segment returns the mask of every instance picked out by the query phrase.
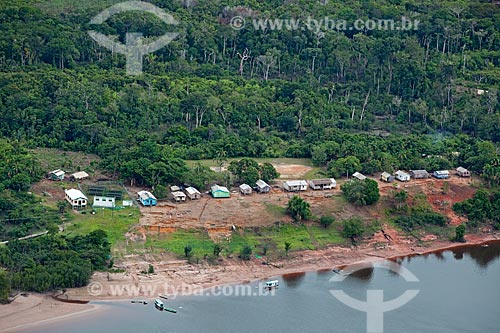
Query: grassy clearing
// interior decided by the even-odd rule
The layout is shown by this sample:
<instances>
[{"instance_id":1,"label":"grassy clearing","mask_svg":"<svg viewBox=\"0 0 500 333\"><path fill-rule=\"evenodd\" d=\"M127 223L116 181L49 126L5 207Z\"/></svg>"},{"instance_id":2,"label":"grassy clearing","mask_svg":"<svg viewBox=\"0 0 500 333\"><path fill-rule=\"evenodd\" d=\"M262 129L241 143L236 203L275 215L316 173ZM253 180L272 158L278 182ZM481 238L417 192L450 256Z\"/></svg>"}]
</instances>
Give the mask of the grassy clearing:
<instances>
[{"instance_id":1,"label":"grassy clearing","mask_svg":"<svg viewBox=\"0 0 500 333\"><path fill-rule=\"evenodd\" d=\"M345 244L345 239L341 235L341 233L336 225L332 225L326 228L319 226L309 226L309 230L312 235L317 243L320 247L324 247L328 245L337 244Z\"/></svg>"},{"instance_id":2,"label":"grassy clearing","mask_svg":"<svg viewBox=\"0 0 500 333\"><path fill-rule=\"evenodd\" d=\"M67 213L69 221L66 225L64 233L70 235L84 235L95 230L102 229L108 234L108 240L114 245L125 240L125 233L134 225L138 223L140 214L139 209L135 207L130 207L119 210L105 209L96 209L96 214Z\"/></svg>"},{"instance_id":3,"label":"grassy clearing","mask_svg":"<svg viewBox=\"0 0 500 333\"><path fill-rule=\"evenodd\" d=\"M180 256L184 256L184 248L188 245L192 247L192 254L198 257L202 257L205 255L213 255L214 242L209 238L208 234L204 231L196 229L191 229L189 230L180 230L170 234L165 234L148 238L146 242L145 247L152 251L154 253L168 251Z\"/></svg>"},{"instance_id":4,"label":"grassy clearing","mask_svg":"<svg viewBox=\"0 0 500 333\"><path fill-rule=\"evenodd\" d=\"M50 171L56 169L62 169L68 172L69 171L74 172L80 170L84 170L88 172L93 173L100 160L99 156L88 154L75 152L61 151L63 150L44 148L32 149L31 151L37 158L40 162L45 171Z\"/></svg>"}]
</instances>

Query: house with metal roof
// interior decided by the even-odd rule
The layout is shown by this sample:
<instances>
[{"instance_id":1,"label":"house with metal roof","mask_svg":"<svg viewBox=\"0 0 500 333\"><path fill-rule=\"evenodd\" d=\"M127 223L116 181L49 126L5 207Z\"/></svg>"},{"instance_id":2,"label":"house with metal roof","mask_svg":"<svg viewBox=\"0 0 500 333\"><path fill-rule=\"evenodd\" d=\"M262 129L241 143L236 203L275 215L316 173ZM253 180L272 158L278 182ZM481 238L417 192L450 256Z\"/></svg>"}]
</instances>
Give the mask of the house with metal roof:
<instances>
[{"instance_id":1,"label":"house with metal roof","mask_svg":"<svg viewBox=\"0 0 500 333\"><path fill-rule=\"evenodd\" d=\"M457 175L461 177L471 177L471 172L467 169L463 167L458 167L456 170Z\"/></svg>"},{"instance_id":2,"label":"house with metal roof","mask_svg":"<svg viewBox=\"0 0 500 333\"><path fill-rule=\"evenodd\" d=\"M283 185L284 189L287 191L291 192L302 191L306 191L308 187L308 183L304 180L291 180L289 181L285 181Z\"/></svg>"},{"instance_id":3,"label":"house with metal roof","mask_svg":"<svg viewBox=\"0 0 500 333\"><path fill-rule=\"evenodd\" d=\"M358 172L354 172L352 175L352 177L356 178L357 179L362 181L366 179L367 177L364 175Z\"/></svg>"},{"instance_id":4,"label":"house with metal roof","mask_svg":"<svg viewBox=\"0 0 500 333\"><path fill-rule=\"evenodd\" d=\"M151 193L148 191L140 191L138 192L137 193L138 197L137 200L144 206L156 206L157 204L157 200L155 196Z\"/></svg>"},{"instance_id":5,"label":"house with metal roof","mask_svg":"<svg viewBox=\"0 0 500 333\"><path fill-rule=\"evenodd\" d=\"M73 210L74 209L84 209L87 207L88 199L80 190L74 189L68 189L70 190L65 190L65 198L70 204Z\"/></svg>"},{"instance_id":6,"label":"house with metal roof","mask_svg":"<svg viewBox=\"0 0 500 333\"><path fill-rule=\"evenodd\" d=\"M310 180L309 182L309 186L314 190L329 190L335 188L337 184L336 185L336 180L333 178L329 178L325 179L318 179Z\"/></svg>"},{"instance_id":7,"label":"house with metal roof","mask_svg":"<svg viewBox=\"0 0 500 333\"><path fill-rule=\"evenodd\" d=\"M186 193L188 197L192 200L196 200L201 198L201 194L196 188L192 187L187 187L185 190Z\"/></svg>"},{"instance_id":8,"label":"house with metal roof","mask_svg":"<svg viewBox=\"0 0 500 333\"><path fill-rule=\"evenodd\" d=\"M432 176L438 179L445 179L449 178L449 171L447 170L441 170L437 171L434 171Z\"/></svg>"},{"instance_id":9,"label":"house with metal roof","mask_svg":"<svg viewBox=\"0 0 500 333\"><path fill-rule=\"evenodd\" d=\"M391 174L387 172L383 172L380 177L380 181L381 180L388 183L392 183L394 181L395 177L391 175Z\"/></svg>"},{"instance_id":10,"label":"house with metal roof","mask_svg":"<svg viewBox=\"0 0 500 333\"><path fill-rule=\"evenodd\" d=\"M63 170L57 169L58 170L54 170L48 173L48 178L51 180L57 181L61 181L64 180L65 176L65 172Z\"/></svg>"},{"instance_id":11,"label":"house with metal roof","mask_svg":"<svg viewBox=\"0 0 500 333\"><path fill-rule=\"evenodd\" d=\"M425 170L411 170L410 173L411 177L412 177L415 179L425 179L430 177L430 174Z\"/></svg>"},{"instance_id":12,"label":"house with metal roof","mask_svg":"<svg viewBox=\"0 0 500 333\"><path fill-rule=\"evenodd\" d=\"M256 186L255 188L257 192L262 193L266 193L270 192L271 188L271 186L264 181L260 179L256 182Z\"/></svg>"},{"instance_id":13,"label":"house with metal roof","mask_svg":"<svg viewBox=\"0 0 500 333\"><path fill-rule=\"evenodd\" d=\"M93 203L93 207L108 208L114 208L116 205L116 198L114 197L98 196L94 196Z\"/></svg>"},{"instance_id":14,"label":"house with metal roof","mask_svg":"<svg viewBox=\"0 0 500 333\"><path fill-rule=\"evenodd\" d=\"M239 187L240 193L244 195L248 195L252 193L252 187L247 184L241 184Z\"/></svg>"},{"instance_id":15,"label":"house with metal roof","mask_svg":"<svg viewBox=\"0 0 500 333\"><path fill-rule=\"evenodd\" d=\"M403 171L399 170L395 172L395 178L400 181L402 182L406 182L410 181L411 175Z\"/></svg>"},{"instance_id":16,"label":"house with metal roof","mask_svg":"<svg viewBox=\"0 0 500 333\"><path fill-rule=\"evenodd\" d=\"M178 202L185 202L186 200L186 194L184 192L178 191L174 191L176 192L172 192L173 201Z\"/></svg>"},{"instance_id":17,"label":"house with metal roof","mask_svg":"<svg viewBox=\"0 0 500 333\"><path fill-rule=\"evenodd\" d=\"M226 187L217 185L213 185L210 190L211 195L215 198L229 198L230 196L230 192Z\"/></svg>"},{"instance_id":18,"label":"house with metal roof","mask_svg":"<svg viewBox=\"0 0 500 333\"><path fill-rule=\"evenodd\" d=\"M70 175L70 180L73 181L78 181L86 179L89 177L89 174L84 171L81 171L74 173Z\"/></svg>"}]
</instances>

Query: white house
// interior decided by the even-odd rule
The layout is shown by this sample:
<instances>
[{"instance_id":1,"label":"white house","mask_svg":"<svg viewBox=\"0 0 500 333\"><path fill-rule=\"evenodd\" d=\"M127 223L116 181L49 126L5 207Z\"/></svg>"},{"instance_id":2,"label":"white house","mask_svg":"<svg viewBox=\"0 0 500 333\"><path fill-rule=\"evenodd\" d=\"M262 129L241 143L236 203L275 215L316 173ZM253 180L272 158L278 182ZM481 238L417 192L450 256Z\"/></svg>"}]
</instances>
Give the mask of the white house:
<instances>
[{"instance_id":1,"label":"white house","mask_svg":"<svg viewBox=\"0 0 500 333\"><path fill-rule=\"evenodd\" d=\"M314 190L328 190L336 187L336 181L333 177L328 179L320 179L310 180L309 182L309 186Z\"/></svg>"},{"instance_id":2,"label":"white house","mask_svg":"<svg viewBox=\"0 0 500 333\"><path fill-rule=\"evenodd\" d=\"M304 180L291 180L289 181L285 181L283 185L283 186L285 190L290 192L299 191L306 191L308 187L308 183Z\"/></svg>"},{"instance_id":3,"label":"white house","mask_svg":"<svg viewBox=\"0 0 500 333\"><path fill-rule=\"evenodd\" d=\"M116 204L115 198L114 197L98 196L94 196L93 205L93 207L112 208L114 208Z\"/></svg>"},{"instance_id":4,"label":"white house","mask_svg":"<svg viewBox=\"0 0 500 333\"><path fill-rule=\"evenodd\" d=\"M404 172L400 170L398 170L397 172L396 170L395 177L396 179L403 182L407 182L410 181L410 176L409 174Z\"/></svg>"},{"instance_id":5,"label":"white house","mask_svg":"<svg viewBox=\"0 0 500 333\"><path fill-rule=\"evenodd\" d=\"M260 193L268 193L271 189L270 185L269 185L264 181L260 179L256 183L256 190Z\"/></svg>"},{"instance_id":6,"label":"white house","mask_svg":"<svg viewBox=\"0 0 500 333\"><path fill-rule=\"evenodd\" d=\"M79 190L75 189L68 189L70 190L65 190L65 198L70 204L73 210L74 209L82 209L86 208L88 202L88 198Z\"/></svg>"},{"instance_id":7,"label":"white house","mask_svg":"<svg viewBox=\"0 0 500 333\"><path fill-rule=\"evenodd\" d=\"M185 202L186 200L186 194L180 191L174 191L176 192L172 192L173 200L176 202Z\"/></svg>"},{"instance_id":8,"label":"white house","mask_svg":"<svg viewBox=\"0 0 500 333\"><path fill-rule=\"evenodd\" d=\"M241 184L239 187L240 192L244 195L248 195L252 193L252 187L247 184Z\"/></svg>"}]
</instances>

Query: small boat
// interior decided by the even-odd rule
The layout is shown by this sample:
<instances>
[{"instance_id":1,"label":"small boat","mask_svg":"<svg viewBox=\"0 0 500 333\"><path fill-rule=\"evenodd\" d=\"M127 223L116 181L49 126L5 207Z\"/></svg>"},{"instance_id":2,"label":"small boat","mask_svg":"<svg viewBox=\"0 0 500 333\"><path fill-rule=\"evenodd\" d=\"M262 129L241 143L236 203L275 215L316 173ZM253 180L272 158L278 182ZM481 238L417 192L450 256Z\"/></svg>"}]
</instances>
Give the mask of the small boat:
<instances>
[{"instance_id":1,"label":"small boat","mask_svg":"<svg viewBox=\"0 0 500 333\"><path fill-rule=\"evenodd\" d=\"M277 280L271 280L266 282L265 288L269 289L278 288L279 284L279 281Z\"/></svg>"},{"instance_id":2,"label":"small boat","mask_svg":"<svg viewBox=\"0 0 500 333\"><path fill-rule=\"evenodd\" d=\"M172 313L177 313L177 310L170 308L166 307L165 309L164 307L164 310Z\"/></svg>"},{"instance_id":3,"label":"small boat","mask_svg":"<svg viewBox=\"0 0 500 333\"><path fill-rule=\"evenodd\" d=\"M145 300L132 300L131 303L137 303L146 305L149 303Z\"/></svg>"},{"instance_id":4,"label":"small boat","mask_svg":"<svg viewBox=\"0 0 500 333\"><path fill-rule=\"evenodd\" d=\"M341 272L341 270L339 269L332 269L332 273L333 272L337 274L340 274Z\"/></svg>"},{"instance_id":5,"label":"small boat","mask_svg":"<svg viewBox=\"0 0 500 333\"><path fill-rule=\"evenodd\" d=\"M155 307L161 311L165 309L163 302L159 299L155 299L154 306L155 304Z\"/></svg>"}]
</instances>

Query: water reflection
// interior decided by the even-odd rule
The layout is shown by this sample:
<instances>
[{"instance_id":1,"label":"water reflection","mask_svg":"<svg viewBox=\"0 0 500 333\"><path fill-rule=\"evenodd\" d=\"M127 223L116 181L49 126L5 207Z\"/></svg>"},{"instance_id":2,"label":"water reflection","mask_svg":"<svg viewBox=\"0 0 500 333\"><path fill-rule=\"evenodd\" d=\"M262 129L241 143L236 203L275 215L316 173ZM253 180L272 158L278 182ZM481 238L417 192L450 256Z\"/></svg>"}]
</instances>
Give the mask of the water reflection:
<instances>
[{"instance_id":1,"label":"water reflection","mask_svg":"<svg viewBox=\"0 0 500 333\"><path fill-rule=\"evenodd\" d=\"M453 250L455 258L459 257L461 259L466 254L470 256L480 268L487 268L487 266L496 260L500 257L500 242L493 242L482 246L468 247L461 248Z\"/></svg>"},{"instance_id":2,"label":"water reflection","mask_svg":"<svg viewBox=\"0 0 500 333\"><path fill-rule=\"evenodd\" d=\"M296 273L292 273L283 275L282 277L284 281L286 286L290 288L297 288L303 281L307 273L303 272L298 272Z\"/></svg>"},{"instance_id":3,"label":"water reflection","mask_svg":"<svg viewBox=\"0 0 500 333\"><path fill-rule=\"evenodd\" d=\"M348 274L348 278L353 278L369 282L372 278L374 273L374 268L371 264L367 264L362 267L351 272L344 272L344 274Z\"/></svg>"}]
</instances>

